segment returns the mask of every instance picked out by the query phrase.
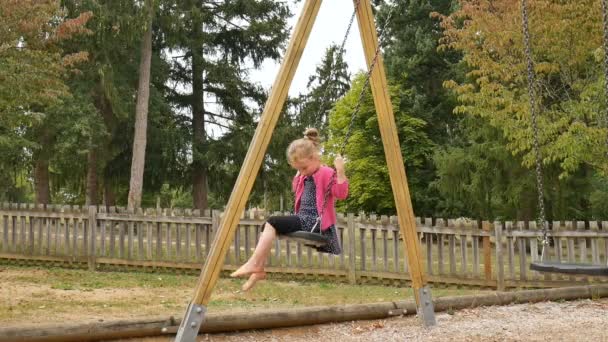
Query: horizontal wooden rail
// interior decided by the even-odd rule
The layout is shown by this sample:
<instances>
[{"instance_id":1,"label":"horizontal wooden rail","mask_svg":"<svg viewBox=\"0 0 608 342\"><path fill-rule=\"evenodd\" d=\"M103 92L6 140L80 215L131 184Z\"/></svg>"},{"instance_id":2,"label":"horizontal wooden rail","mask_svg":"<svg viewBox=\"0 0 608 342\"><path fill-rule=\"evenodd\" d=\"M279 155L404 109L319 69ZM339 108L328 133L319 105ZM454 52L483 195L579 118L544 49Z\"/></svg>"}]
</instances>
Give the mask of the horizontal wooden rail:
<instances>
[{"instance_id":1,"label":"horizontal wooden rail","mask_svg":"<svg viewBox=\"0 0 608 342\"><path fill-rule=\"evenodd\" d=\"M10 260L78 264L85 264L92 270L102 266L120 266L151 268L199 269L205 261L216 233L221 213L206 211L162 209L140 210L130 214L123 208L51 206L47 207L21 204L0 204L0 259ZM417 230L424 265L429 281L436 283L503 288L523 286L548 287L576 284L605 282L602 278L539 274L527 268L530 262L539 260L542 247L538 238L543 235L534 222L482 222L466 219L416 218ZM353 283L409 281L408 263L400 242L401 236L396 217L359 214L338 215L336 226L344 252L338 256L324 254L298 243L282 240L275 241L267 266L274 272L311 279L330 277ZM550 259L572 262L606 264L608 253L608 222L563 221L551 223L551 244L545 248ZM224 262L224 270L233 269L242 264L252 255L268 213L252 210L243 213Z\"/></svg>"},{"instance_id":2,"label":"horizontal wooden rail","mask_svg":"<svg viewBox=\"0 0 608 342\"><path fill-rule=\"evenodd\" d=\"M179 223L202 224L212 224L211 218L201 217L185 217L163 216L147 216L139 215L117 214L108 214L101 213L97 214L97 220L122 221L147 222L170 223Z\"/></svg>"},{"instance_id":3,"label":"horizontal wooden rail","mask_svg":"<svg viewBox=\"0 0 608 342\"><path fill-rule=\"evenodd\" d=\"M566 238L570 237L575 238L608 238L608 232L590 231L548 231L547 234L550 237L561 237ZM503 234L508 237L542 237L543 235L542 231L508 231Z\"/></svg>"}]
</instances>

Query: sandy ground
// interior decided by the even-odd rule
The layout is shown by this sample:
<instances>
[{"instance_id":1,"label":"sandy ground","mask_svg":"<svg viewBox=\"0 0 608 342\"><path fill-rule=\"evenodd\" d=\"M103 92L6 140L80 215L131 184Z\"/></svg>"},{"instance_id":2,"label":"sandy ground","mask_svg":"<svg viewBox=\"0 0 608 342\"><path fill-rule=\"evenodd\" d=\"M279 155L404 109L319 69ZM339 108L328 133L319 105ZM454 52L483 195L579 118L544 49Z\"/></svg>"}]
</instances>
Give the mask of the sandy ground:
<instances>
[{"instance_id":1,"label":"sandy ground","mask_svg":"<svg viewBox=\"0 0 608 342\"><path fill-rule=\"evenodd\" d=\"M550 302L466 309L450 313L440 313L436 315L438 326L429 329L425 328L415 316L398 317L385 320L337 323L324 325L223 334L201 335L200 341L354 341L553 341L608 341L608 298L596 300L583 300L568 302ZM63 291L45 286L26 284L10 286L9 279L20 275L16 272L0 272L0 306L16 311L25 306L46 314L32 316L30 310L27 319L22 315L11 315L12 319L0 320L1 327L22 326L26 323L32 324L75 321L87 322L145 318L155 311L163 312L174 311L178 315L183 312L183 302L187 302L189 293L182 295L172 294L170 289L164 289L153 298L147 297L144 289L139 292L132 289L92 290L80 297L75 291ZM145 305L149 311L141 316L117 304L130 297L130 305ZM79 297L78 304L83 309L63 311L60 303L68 301L75 296ZM172 339L159 337L128 341L160 342ZM174 303L172 307L162 306L162 302L155 307L158 296ZM43 307L50 303L57 303L58 307ZM133 301L140 298L141 302Z\"/></svg>"},{"instance_id":2,"label":"sandy ground","mask_svg":"<svg viewBox=\"0 0 608 342\"><path fill-rule=\"evenodd\" d=\"M201 335L199 341L350 341L553 341L608 341L608 298L599 300L584 300L569 302L553 302L477 308L457 311L452 314L438 313L436 317L438 325L429 329L424 328L416 317L409 316L378 321L364 321L258 331L226 334ZM170 341L170 338L147 338L136 341L151 342Z\"/></svg>"}]
</instances>

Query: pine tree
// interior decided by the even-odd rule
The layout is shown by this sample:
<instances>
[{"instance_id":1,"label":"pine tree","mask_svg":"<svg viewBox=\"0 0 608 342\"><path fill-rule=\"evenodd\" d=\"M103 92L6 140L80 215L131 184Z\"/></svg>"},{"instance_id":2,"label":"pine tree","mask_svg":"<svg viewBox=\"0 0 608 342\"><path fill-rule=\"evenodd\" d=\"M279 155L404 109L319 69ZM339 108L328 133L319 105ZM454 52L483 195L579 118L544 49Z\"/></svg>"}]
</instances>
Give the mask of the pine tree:
<instances>
[{"instance_id":1,"label":"pine tree","mask_svg":"<svg viewBox=\"0 0 608 342\"><path fill-rule=\"evenodd\" d=\"M138 46L146 26L146 17L136 2L124 0L85 1L63 0L69 16L74 16L83 11L91 11L94 15L88 25L91 29L92 35L68 45L65 49L84 50L88 52L89 62L81 68L81 73L73 75L70 80L70 87L78 94L83 106L94 106L96 117L87 121L92 125L79 132L74 132L77 136L72 138L84 144L70 148L78 151L67 164L68 170L57 170L60 181L76 199L85 196L83 202L93 205L100 204L100 196L102 192L108 205L115 205L115 191L120 179L128 178L128 167L120 166L120 175L110 173L115 163L122 158L129 160L132 140L132 132L124 128L130 127L135 109L135 101L139 59ZM84 169L73 165L87 165ZM100 125L103 129L99 131L94 130ZM77 169L85 174L76 173ZM84 186L80 182L84 177ZM84 187L84 195L81 192Z\"/></svg>"},{"instance_id":2,"label":"pine tree","mask_svg":"<svg viewBox=\"0 0 608 342\"><path fill-rule=\"evenodd\" d=\"M299 100L301 109L298 115L298 120L302 128L310 127L314 127L324 132L327 125L327 115L332 109L336 101L342 97L350 88L350 75L348 71L348 66L343 58L345 52L340 52L338 45L332 45L326 49L323 59L317 67L315 74L310 76L307 84L308 92L300 96Z\"/></svg>"},{"instance_id":3,"label":"pine tree","mask_svg":"<svg viewBox=\"0 0 608 342\"><path fill-rule=\"evenodd\" d=\"M263 96L259 88L247 80L247 71L243 65L251 62L256 68L267 58L278 59L280 55L280 48L288 35L286 20L290 13L287 4L271 0L204 2L188 0L174 2L165 6L162 11L167 32L166 38L167 42L181 58L175 58L173 69L173 80L179 84L191 86L191 91L183 92L175 92L172 98L176 106L190 113L192 122L192 155L191 176L194 208L205 209L208 205L208 172L211 162L208 158L212 142L206 134L209 129L219 129L223 131L238 130L242 124L251 125L253 112L248 103L259 103Z\"/></svg>"},{"instance_id":4,"label":"pine tree","mask_svg":"<svg viewBox=\"0 0 608 342\"><path fill-rule=\"evenodd\" d=\"M455 71L453 65L460 61L459 54L452 51L438 51L439 39L442 35L439 21L430 14L435 12L451 13L453 0L420 1L399 0L392 3L387 3L379 7L377 17L379 28L385 28L385 32L381 32L383 41L386 47L384 53L388 78L394 83L400 85L407 96L402 102L403 109L412 115L429 123L425 129L433 141L439 144L445 143L448 136L446 132L448 127L453 129L457 123L457 118L452 115L453 108L456 104L451 93L442 87L444 80L452 77ZM387 17L392 10L390 23L386 25Z\"/></svg>"},{"instance_id":5,"label":"pine tree","mask_svg":"<svg viewBox=\"0 0 608 342\"><path fill-rule=\"evenodd\" d=\"M138 77L143 36L149 22L149 13L143 3L124 0L82 1L65 0L64 4L70 16L77 16L82 10L95 13L88 25L93 34L65 46L69 50L87 50L90 61L83 66L80 73L72 75L69 84L73 93L77 95L81 108L91 109L89 116L64 127L60 136L64 141L54 157L53 177L57 186L54 193L63 202L98 204L103 200L109 206L127 204L132 156L132 145L134 137ZM159 28L155 24L151 49L151 58L154 68L151 72L148 107L148 133L154 138L146 142L148 154L144 170L145 186L142 191L142 199L146 204L155 201L153 193L159 191L174 178L177 184L183 176L183 155L187 145L181 137L184 133L182 127L165 99L169 68L163 56L163 45ZM155 6L161 6L161 0L155 0Z\"/></svg>"}]
</instances>

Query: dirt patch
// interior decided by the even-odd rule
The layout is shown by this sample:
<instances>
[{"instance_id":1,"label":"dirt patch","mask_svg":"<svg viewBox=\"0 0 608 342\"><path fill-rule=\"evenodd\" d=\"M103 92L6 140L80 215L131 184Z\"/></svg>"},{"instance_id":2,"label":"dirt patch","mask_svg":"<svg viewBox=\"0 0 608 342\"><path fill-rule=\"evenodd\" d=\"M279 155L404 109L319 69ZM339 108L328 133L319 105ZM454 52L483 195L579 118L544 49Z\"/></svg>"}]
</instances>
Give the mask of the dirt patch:
<instances>
[{"instance_id":1,"label":"dirt patch","mask_svg":"<svg viewBox=\"0 0 608 342\"><path fill-rule=\"evenodd\" d=\"M197 280L196 276L143 272L92 272L74 269L4 266L0 265L0 325L4 327L21 327L32 324L49 323L74 323L155 317L181 317L191 298ZM253 291L243 293L240 289L244 279L220 279L215 288L209 307L213 312L245 310L249 312L264 309L270 309L392 301L408 299L411 294L407 289L372 285L353 285L337 283L268 280L260 283ZM461 289L438 289L432 294L437 297L476 293L480 291Z\"/></svg>"},{"instance_id":2,"label":"dirt patch","mask_svg":"<svg viewBox=\"0 0 608 342\"><path fill-rule=\"evenodd\" d=\"M3 270L0 274L0 294L0 321L3 327L14 327L23 326L25 320L27 325L35 325L39 323L78 323L101 322L107 319L133 319L164 315L168 317L172 315L181 315L190 298L191 293L187 291L177 291L171 288L156 288L152 297L148 288L123 288L81 289L60 286L56 287L44 283L32 284L30 278L37 278L41 279L49 273L43 270ZM145 311L139 311L133 308L139 307L145 307ZM41 313L36 315L31 315L33 311ZM20 277L25 280L19 282Z\"/></svg>"}]
</instances>

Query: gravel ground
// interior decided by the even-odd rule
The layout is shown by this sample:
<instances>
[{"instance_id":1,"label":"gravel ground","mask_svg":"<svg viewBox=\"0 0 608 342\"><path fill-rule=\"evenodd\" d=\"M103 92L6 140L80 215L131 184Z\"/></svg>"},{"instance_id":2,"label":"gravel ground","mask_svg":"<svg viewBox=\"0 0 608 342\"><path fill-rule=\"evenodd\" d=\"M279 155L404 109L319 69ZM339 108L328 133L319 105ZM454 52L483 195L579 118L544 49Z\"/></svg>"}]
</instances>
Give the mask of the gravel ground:
<instances>
[{"instance_id":1,"label":"gravel ground","mask_svg":"<svg viewBox=\"0 0 608 342\"><path fill-rule=\"evenodd\" d=\"M199 341L341 341L495 341L608 341L608 298L598 300L583 300L568 302L552 302L476 308L457 311L451 314L439 312L436 316L438 325L429 329L424 328L415 316L398 317L386 320L351 322L303 327L278 329L225 334L201 335ZM137 341L151 342L170 341L166 338L146 338Z\"/></svg>"}]
</instances>

